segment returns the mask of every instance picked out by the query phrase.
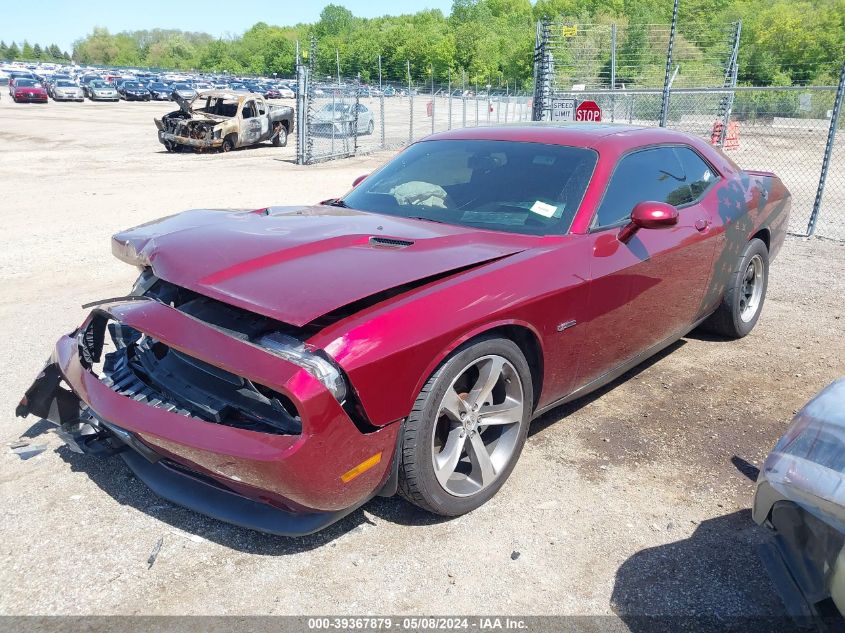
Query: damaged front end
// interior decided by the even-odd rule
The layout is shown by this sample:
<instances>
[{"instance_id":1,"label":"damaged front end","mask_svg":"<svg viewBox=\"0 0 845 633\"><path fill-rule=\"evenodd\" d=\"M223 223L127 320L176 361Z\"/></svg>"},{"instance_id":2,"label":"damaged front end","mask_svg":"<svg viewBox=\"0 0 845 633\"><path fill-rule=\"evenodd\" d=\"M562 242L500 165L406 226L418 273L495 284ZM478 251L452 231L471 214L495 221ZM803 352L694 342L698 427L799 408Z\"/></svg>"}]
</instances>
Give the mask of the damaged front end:
<instances>
[{"instance_id":1,"label":"damaged front end","mask_svg":"<svg viewBox=\"0 0 845 633\"><path fill-rule=\"evenodd\" d=\"M95 308L78 330L60 339L49 361L16 408L17 416L34 415L54 422L72 450L98 455L120 454L133 471L159 495L190 508L228 522L276 534L301 535L326 527L379 492L391 494L395 486L392 466L399 424L376 428L369 425L341 370L325 355L310 349L296 337L297 329L161 281L146 270L129 297L109 301ZM375 466L351 480L343 477L369 458Z\"/></svg>"},{"instance_id":2,"label":"damaged front end","mask_svg":"<svg viewBox=\"0 0 845 633\"><path fill-rule=\"evenodd\" d=\"M202 117L186 116L181 110L167 114L160 119L155 119L155 123L158 129L158 140L171 152L181 146L197 149L210 149L222 147L223 141L223 125L219 122Z\"/></svg>"},{"instance_id":3,"label":"damaged front end","mask_svg":"<svg viewBox=\"0 0 845 633\"><path fill-rule=\"evenodd\" d=\"M222 148L224 140L225 117L216 117L195 111L192 106L192 101L188 101L174 93L174 98L181 108L165 115L160 119L153 119L158 130L158 138L168 151L175 151L180 148L191 148L195 150Z\"/></svg>"}]
</instances>

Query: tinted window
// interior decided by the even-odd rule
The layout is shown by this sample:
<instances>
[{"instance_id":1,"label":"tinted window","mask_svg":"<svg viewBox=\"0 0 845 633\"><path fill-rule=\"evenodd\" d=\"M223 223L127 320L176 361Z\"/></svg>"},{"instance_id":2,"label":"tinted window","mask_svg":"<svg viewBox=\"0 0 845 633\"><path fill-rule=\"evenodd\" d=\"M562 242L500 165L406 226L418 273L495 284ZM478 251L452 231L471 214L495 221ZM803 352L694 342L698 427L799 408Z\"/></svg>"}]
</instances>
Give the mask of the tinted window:
<instances>
[{"instance_id":1,"label":"tinted window","mask_svg":"<svg viewBox=\"0 0 845 633\"><path fill-rule=\"evenodd\" d=\"M596 152L584 148L523 142L476 140L439 140L419 142L407 149L344 198L346 205L353 208L406 217L418 217L451 224L518 233L540 235L558 235L566 233L582 199L596 162Z\"/></svg>"},{"instance_id":2,"label":"tinted window","mask_svg":"<svg viewBox=\"0 0 845 633\"><path fill-rule=\"evenodd\" d=\"M698 200L716 179L716 175L710 167L696 152L689 148L685 147L676 147L674 149L682 165L690 190L692 201Z\"/></svg>"},{"instance_id":3,"label":"tinted window","mask_svg":"<svg viewBox=\"0 0 845 633\"><path fill-rule=\"evenodd\" d=\"M695 152L687 148L666 146L643 150L624 156L615 169L593 224L594 227L613 225L627 220L634 206L639 202L648 201L665 202L679 207L696 200L715 179L713 173Z\"/></svg>"}]
</instances>

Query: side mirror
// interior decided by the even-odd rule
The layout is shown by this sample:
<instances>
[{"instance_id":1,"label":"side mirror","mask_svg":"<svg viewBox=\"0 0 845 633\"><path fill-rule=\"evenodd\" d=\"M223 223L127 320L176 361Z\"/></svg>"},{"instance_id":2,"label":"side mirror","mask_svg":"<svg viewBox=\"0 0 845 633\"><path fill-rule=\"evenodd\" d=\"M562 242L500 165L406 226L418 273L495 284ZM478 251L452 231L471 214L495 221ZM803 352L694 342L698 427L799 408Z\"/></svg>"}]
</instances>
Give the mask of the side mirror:
<instances>
[{"instance_id":1,"label":"side mirror","mask_svg":"<svg viewBox=\"0 0 845 633\"><path fill-rule=\"evenodd\" d=\"M358 186L361 182L369 176L369 174L365 174L359 176L353 180L352 187L353 189Z\"/></svg>"},{"instance_id":2,"label":"side mirror","mask_svg":"<svg viewBox=\"0 0 845 633\"><path fill-rule=\"evenodd\" d=\"M673 206L664 202L645 201L635 205L631 213L630 222L619 231L618 238L620 242L627 243L639 229L653 229L666 228L676 225L678 221L678 210Z\"/></svg>"}]
</instances>

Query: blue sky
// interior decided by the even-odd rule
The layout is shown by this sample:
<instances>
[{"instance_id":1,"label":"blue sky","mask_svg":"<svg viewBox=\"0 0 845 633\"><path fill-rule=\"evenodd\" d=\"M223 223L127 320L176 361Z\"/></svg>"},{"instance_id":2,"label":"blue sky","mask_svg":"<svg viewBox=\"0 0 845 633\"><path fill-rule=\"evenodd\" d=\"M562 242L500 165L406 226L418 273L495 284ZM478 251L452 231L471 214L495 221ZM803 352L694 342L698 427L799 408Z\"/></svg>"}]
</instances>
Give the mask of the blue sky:
<instances>
[{"instance_id":1,"label":"blue sky","mask_svg":"<svg viewBox=\"0 0 845 633\"><path fill-rule=\"evenodd\" d=\"M280 25L291 25L296 23L316 21L323 7L331 2L303 0L286 0L282 2L267 0L242 1L142 0L131 2L116 0L16 0L3 8L0 23L0 39L8 43L15 41L20 45L24 39L43 45L55 43L70 53L73 42L90 32L94 26L103 26L113 32L157 28L175 28L190 31L204 31L216 36L238 35L259 21ZM412 13L425 8L438 8L448 15L452 4L451 0L335 0L334 4L343 4L357 16L372 17L388 14Z\"/></svg>"}]
</instances>

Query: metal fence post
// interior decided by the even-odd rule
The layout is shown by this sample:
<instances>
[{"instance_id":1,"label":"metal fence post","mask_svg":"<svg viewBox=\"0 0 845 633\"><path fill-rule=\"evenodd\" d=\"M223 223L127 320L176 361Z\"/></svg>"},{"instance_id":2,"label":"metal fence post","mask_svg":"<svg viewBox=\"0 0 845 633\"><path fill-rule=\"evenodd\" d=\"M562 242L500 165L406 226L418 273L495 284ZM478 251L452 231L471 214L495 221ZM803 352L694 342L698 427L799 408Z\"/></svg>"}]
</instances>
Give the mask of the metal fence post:
<instances>
[{"instance_id":1,"label":"metal fence post","mask_svg":"<svg viewBox=\"0 0 845 633\"><path fill-rule=\"evenodd\" d=\"M408 87L409 111L409 144L413 142L414 111L413 94L411 84L410 63L408 59L406 63Z\"/></svg>"},{"instance_id":2,"label":"metal fence post","mask_svg":"<svg viewBox=\"0 0 845 633\"><path fill-rule=\"evenodd\" d=\"M435 91L434 74L433 64L431 70L431 133L433 134L435 131L435 123L436 107L435 103L436 95Z\"/></svg>"},{"instance_id":3,"label":"metal fence post","mask_svg":"<svg viewBox=\"0 0 845 633\"><path fill-rule=\"evenodd\" d=\"M549 84L550 78L550 60L548 43L550 34L550 24L548 20L538 21L535 39L534 60L534 90L532 116L532 120L541 121L547 106L546 101L551 92Z\"/></svg>"},{"instance_id":4,"label":"metal fence post","mask_svg":"<svg viewBox=\"0 0 845 633\"><path fill-rule=\"evenodd\" d=\"M448 71L447 96L448 101L447 106L447 117L448 115L447 129L451 131L452 113L452 105L451 82L451 68Z\"/></svg>"},{"instance_id":5,"label":"metal fence post","mask_svg":"<svg viewBox=\"0 0 845 633\"><path fill-rule=\"evenodd\" d=\"M845 93L845 63L843 63L836 94L822 164L821 173L813 207L807 229L807 235L811 236L814 234L818 217L820 210L832 153L843 99L843 93Z\"/></svg>"},{"instance_id":6,"label":"metal fence post","mask_svg":"<svg viewBox=\"0 0 845 633\"><path fill-rule=\"evenodd\" d=\"M380 104L380 146L383 150L386 146L385 137L385 98L382 90L379 98Z\"/></svg>"},{"instance_id":7,"label":"metal fence post","mask_svg":"<svg viewBox=\"0 0 845 633\"><path fill-rule=\"evenodd\" d=\"M611 25L611 65L610 74L611 90L615 92L616 88L616 77L617 55L617 26L615 23ZM614 122L615 116L615 94L611 94L611 122Z\"/></svg>"},{"instance_id":8,"label":"metal fence post","mask_svg":"<svg viewBox=\"0 0 845 633\"><path fill-rule=\"evenodd\" d=\"M672 20L668 44L664 83L661 108L660 123L660 127L666 127L667 123L670 97L670 78L673 50L677 25L677 21L679 5L679 0L674 0Z\"/></svg>"},{"instance_id":9,"label":"metal fence post","mask_svg":"<svg viewBox=\"0 0 845 633\"><path fill-rule=\"evenodd\" d=\"M308 127L306 124L307 112L307 67L298 64L296 71L297 71L296 120L296 139L297 143L296 152L296 163L300 165L306 164L306 153L307 139L306 134Z\"/></svg>"},{"instance_id":10,"label":"metal fence post","mask_svg":"<svg viewBox=\"0 0 845 633\"><path fill-rule=\"evenodd\" d=\"M742 21L737 22L731 56L726 74L726 84L732 88L731 92L724 97L722 106L724 110L722 124L719 137L718 146L723 148L727 134L733 103L735 96L735 89L737 84L738 70L738 56L741 34Z\"/></svg>"}]
</instances>

